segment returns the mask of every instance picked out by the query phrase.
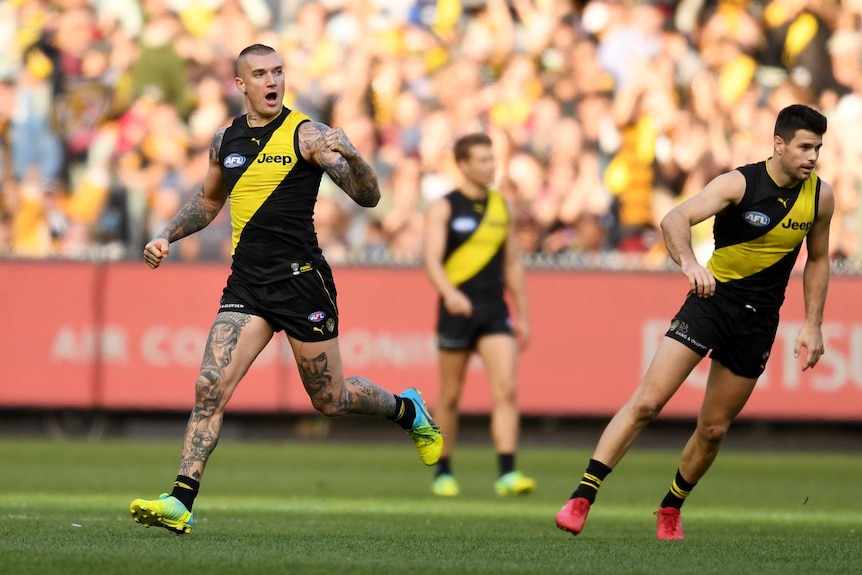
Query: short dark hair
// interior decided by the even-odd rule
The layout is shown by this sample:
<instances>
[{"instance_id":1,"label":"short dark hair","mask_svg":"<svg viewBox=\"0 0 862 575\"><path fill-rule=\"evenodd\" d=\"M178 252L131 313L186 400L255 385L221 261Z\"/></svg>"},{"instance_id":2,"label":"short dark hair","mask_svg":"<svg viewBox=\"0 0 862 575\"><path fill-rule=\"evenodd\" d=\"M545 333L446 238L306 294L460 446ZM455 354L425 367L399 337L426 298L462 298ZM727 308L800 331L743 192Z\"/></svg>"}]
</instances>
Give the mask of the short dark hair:
<instances>
[{"instance_id":1,"label":"short dark hair","mask_svg":"<svg viewBox=\"0 0 862 575\"><path fill-rule=\"evenodd\" d=\"M247 55L266 55L277 51L273 48L266 45L257 43L246 47L239 54L235 62L235 72L236 76L239 76L239 63L244 60Z\"/></svg>"},{"instance_id":2,"label":"short dark hair","mask_svg":"<svg viewBox=\"0 0 862 575\"><path fill-rule=\"evenodd\" d=\"M786 142L790 142L798 130L806 130L821 136L827 131L827 120L825 116L807 105L795 104L786 107L779 112L775 124L774 135L779 137Z\"/></svg>"},{"instance_id":3,"label":"short dark hair","mask_svg":"<svg viewBox=\"0 0 862 575\"><path fill-rule=\"evenodd\" d=\"M492 146L492 141L490 137L483 133L473 133L461 137L454 143L454 154L456 162L458 162L469 159L471 149L475 146Z\"/></svg>"}]
</instances>

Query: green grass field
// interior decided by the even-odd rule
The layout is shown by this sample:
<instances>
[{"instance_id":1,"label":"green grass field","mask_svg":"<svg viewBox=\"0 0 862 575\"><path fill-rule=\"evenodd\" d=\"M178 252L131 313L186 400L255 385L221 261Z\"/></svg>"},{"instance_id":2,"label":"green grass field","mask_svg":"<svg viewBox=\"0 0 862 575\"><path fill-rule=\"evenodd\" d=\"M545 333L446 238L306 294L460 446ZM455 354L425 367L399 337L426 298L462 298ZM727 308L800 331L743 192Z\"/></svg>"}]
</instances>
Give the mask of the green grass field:
<instances>
[{"instance_id":1,"label":"green grass field","mask_svg":"<svg viewBox=\"0 0 862 575\"><path fill-rule=\"evenodd\" d=\"M436 573L475 574L633 573L656 574L862 574L862 456L850 454L724 452L689 500L683 514L687 540L680 542L656 542L654 512L672 479L679 459L676 451L633 450L606 481L584 532L576 538L555 528L554 515L580 478L588 451L525 445L519 457L520 467L538 479L538 492L518 499L499 499L493 492L495 460L489 446L465 446L456 453L455 466L464 494L455 500L440 500L429 493L430 476L405 436L403 443L257 442L223 441L213 456L195 509L196 525L190 536L135 525L127 510L134 497L154 497L169 487L176 473L180 441L58 441L39 439L0 439L0 574L228 573L363 574L429 575Z\"/></svg>"}]
</instances>

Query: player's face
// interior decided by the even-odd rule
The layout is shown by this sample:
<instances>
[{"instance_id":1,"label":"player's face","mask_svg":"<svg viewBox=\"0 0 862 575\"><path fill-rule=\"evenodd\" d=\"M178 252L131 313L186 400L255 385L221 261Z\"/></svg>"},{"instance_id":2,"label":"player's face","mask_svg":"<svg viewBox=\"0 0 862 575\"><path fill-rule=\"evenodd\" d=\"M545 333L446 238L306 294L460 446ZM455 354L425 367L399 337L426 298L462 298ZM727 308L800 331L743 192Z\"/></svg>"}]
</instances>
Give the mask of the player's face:
<instances>
[{"instance_id":1,"label":"player's face","mask_svg":"<svg viewBox=\"0 0 862 575\"><path fill-rule=\"evenodd\" d=\"M802 181L808 178L816 165L822 145L822 136L807 130L797 130L790 142L784 144L784 152L781 159L782 165L786 174L795 180Z\"/></svg>"},{"instance_id":2,"label":"player's face","mask_svg":"<svg viewBox=\"0 0 862 575\"><path fill-rule=\"evenodd\" d=\"M239 67L239 76L236 81L237 87L244 93L249 113L260 118L272 118L281 112L285 89L285 80L282 59L277 53L274 52L262 55L249 54L245 56Z\"/></svg>"},{"instance_id":3,"label":"player's face","mask_svg":"<svg viewBox=\"0 0 862 575\"><path fill-rule=\"evenodd\" d=\"M478 145L470 148L469 156L466 160L462 160L459 165L466 179L475 184L481 186L486 186L493 183L496 168L493 151L490 146Z\"/></svg>"}]
</instances>

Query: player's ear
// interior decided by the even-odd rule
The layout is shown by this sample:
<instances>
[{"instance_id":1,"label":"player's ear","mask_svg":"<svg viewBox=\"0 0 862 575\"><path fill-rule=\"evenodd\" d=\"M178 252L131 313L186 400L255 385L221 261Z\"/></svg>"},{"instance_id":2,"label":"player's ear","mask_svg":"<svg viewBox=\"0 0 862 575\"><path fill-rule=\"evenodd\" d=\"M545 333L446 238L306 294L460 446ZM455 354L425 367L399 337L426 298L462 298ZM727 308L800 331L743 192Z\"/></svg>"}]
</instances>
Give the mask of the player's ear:
<instances>
[{"instance_id":1,"label":"player's ear","mask_svg":"<svg viewBox=\"0 0 862 575\"><path fill-rule=\"evenodd\" d=\"M244 81L240 77L236 77L235 79L235 83L240 92L244 94L246 93L246 90L244 85Z\"/></svg>"},{"instance_id":2,"label":"player's ear","mask_svg":"<svg viewBox=\"0 0 862 575\"><path fill-rule=\"evenodd\" d=\"M785 143L783 139L780 136L776 135L774 137L774 149L776 154L781 155L784 153Z\"/></svg>"}]
</instances>

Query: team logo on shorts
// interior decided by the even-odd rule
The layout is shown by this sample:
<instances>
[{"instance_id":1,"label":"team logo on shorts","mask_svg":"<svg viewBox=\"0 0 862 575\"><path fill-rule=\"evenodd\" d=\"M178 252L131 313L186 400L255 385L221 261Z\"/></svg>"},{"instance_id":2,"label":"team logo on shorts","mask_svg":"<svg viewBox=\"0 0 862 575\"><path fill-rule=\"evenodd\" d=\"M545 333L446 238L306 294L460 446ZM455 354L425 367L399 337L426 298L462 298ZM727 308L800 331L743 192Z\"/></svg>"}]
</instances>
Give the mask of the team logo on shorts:
<instances>
[{"instance_id":1,"label":"team logo on shorts","mask_svg":"<svg viewBox=\"0 0 862 575\"><path fill-rule=\"evenodd\" d=\"M757 211L747 211L742 215L745 220L750 224L757 227L763 227L769 225L770 221L769 216L761 212Z\"/></svg>"},{"instance_id":2,"label":"team logo on shorts","mask_svg":"<svg viewBox=\"0 0 862 575\"><path fill-rule=\"evenodd\" d=\"M224 158L223 164L225 168L236 168L241 166L245 164L246 160L245 156L237 153L233 153Z\"/></svg>"},{"instance_id":3,"label":"team logo on shorts","mask_svg":"<svg viewBox=\"0 0 862 575\"><path fill-rule=\"evenodd\" d=\"M674 332L680 335L686 335L688 331L689 326L686 322L682 322L678 319L674 318L671 323L669 331Z\"/></svg>"},{"instance_id":4,"label":"team logo on shorts","mask_svg":"<svg viewBox=\"0 0 862 575\"><path fill-rule=\"evenodd\" d=\"M335 327L335 322L334 318L329 317L326 321L325 325L327 330L331 333L334 331Z\"/></svg>"},{"instance_id":5,"label":"team logo on shorts","mask_svg":"<svg viewBox=\"0 0 862 575\"><path fill-rule=\"evenodd\" d=\"M316 311L309 314L307 319L313 322L318 323L327 317L325 311Z\"/></svg>"}]
</instances>

